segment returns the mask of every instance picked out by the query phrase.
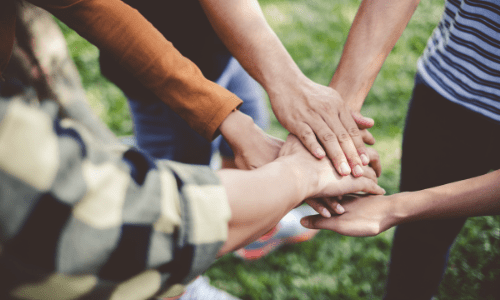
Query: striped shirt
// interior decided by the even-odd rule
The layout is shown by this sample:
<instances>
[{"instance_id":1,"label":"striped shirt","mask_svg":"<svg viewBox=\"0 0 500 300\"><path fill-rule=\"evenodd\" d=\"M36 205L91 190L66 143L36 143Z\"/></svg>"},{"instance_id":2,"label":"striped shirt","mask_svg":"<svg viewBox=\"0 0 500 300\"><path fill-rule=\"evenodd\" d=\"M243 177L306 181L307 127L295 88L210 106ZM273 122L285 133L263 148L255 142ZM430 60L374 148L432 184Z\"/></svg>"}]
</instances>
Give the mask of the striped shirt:
<instances>
[{"instance_id":1,"label":"striped shirt","mask_svg":"<svg viewBox=\"0 0 500 300\"><path fill-rule=\"evenodd\" d=\"M429 85L444 97L494 120L500 122L500 0L447 0L442 18L429 40L423 55L418 62L418 71Z\"/></svg>"}]
</instances>

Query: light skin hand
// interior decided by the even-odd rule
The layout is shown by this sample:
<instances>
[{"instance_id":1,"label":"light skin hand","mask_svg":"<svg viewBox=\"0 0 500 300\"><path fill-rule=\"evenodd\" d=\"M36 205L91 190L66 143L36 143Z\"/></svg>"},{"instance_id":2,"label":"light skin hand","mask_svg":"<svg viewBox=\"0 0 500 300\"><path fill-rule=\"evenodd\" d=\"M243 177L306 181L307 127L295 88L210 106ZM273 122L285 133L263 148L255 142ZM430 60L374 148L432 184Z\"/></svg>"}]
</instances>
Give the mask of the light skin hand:
<instances>
[{"instance_id":1,"label":"light skin hand","mask_svg":"<svg viewBox=\"0 0 500 300\"><path fill-rule=\"evenodd\" d=\"M364 139L372 143L373 139L367 132L361 133L349 107L344 102L338 93L332 88L317 84L304 77L302 83L296 84L277 93L270 93L271 105L278 120L285 128L298 137L307 149L316 157L320 159L327 156L331 159L338 173L344 176L352 174L356 177L363 176L363 166L368 165L369 161ZM360 123L368 126L373 124L373 120L364 118L358 113L357 118Z\"/></svg>"},{"instance_id":2,"label":"light skin hand","mask_svg":"<svg viewBox=\"0 0 500 300\"><path fill-rule=\"evenodd\" d=\"M359 130L360 130L360 134L364 143L370 145L374 145L376 141L372 134L367 130L372 127L373 127L374 123L373 119L362 116L361 113L353 110L352 109L351 114L352 116L357 125Z\"/></svg>"},{"instance_id":3,"label":"light skin hand","mask_svg":"<svg viewBox=\"0 0 500 300\"><path fill-rule=\"evenodd\" d=\"M256 125L250 117L238 111L234 111L224 120L219 129L230 146L234 153L236 166L240 169L254 169L264 165L276 159L284 141L266 134L265 132Z\"/></svg>"},{"instance_id":4,"label":"light skin hand","mask_svg":"<svg viewBox=\"0 0 500 300\"><path fill-rule=\"evenodd\" d=\"M280 157L274 161L261 167L249 171L230 169L217 171L226 192L231 210L231 219L229 223L228 238L218 255L227 253L243 246L256 239L276 225L283 216L294 207L300 204L304 199L312 197L335 196L351 192L362 190L368 193L382 193L383 191L373 180L365 177L355 178L351 176L343 177L336 173L330 161L326 158L319 160L312 156L296 137L290 135L280 152Z\"/></svg>"},{"instance_id":5,"label":"light skin hand","mask_svg":"<svg viewBox=\"0 0 500 300\"><path fill-rule=\"evenodd\" d=\"M297 137L291 134L288 137L279 154L280 158L286 159L292 155L295 161L302 164L301 176L314 178L318 177L318 183L310 187L314 192L308 193L309 198L328 197L337 196L360 191L368 193L379 194L386 193L383 189L377 185L375 172L366 166L366 175L358 178L350 176L343 177L338 174L333 167L330 160L324 158L319 160L314 158L305 148Z\"/></svg>"},{"instance_id":6,"label":"light skin hand","mask_svg":"<svg viewBox=\"0 0 500 300\"><path fill-rule=\"evenodd\" d=\"M340 200L342 200L342 196L331 198L323 198L307 199L305 202L309 205L323 217L328 218L333 214L341 214L345 212L345 208L340 204ZM371 148L367 148L367 152L369 156L370 160L369 166L364 167L365 171L363 176L368 178L372 180L376 183L378 182L377 178L381 176L381 165L379 155L375 149Z\"/></svg>"},{"instance_id":7,"label":"light skin hand","mask_svg":"<svg viewBox=\"0 0 500 300\"><path fill-rule=\"evenodd\" d=\"M362 176L363 172L362 166L368 164L363 138L349 110L340 96L334 89L316 83L307 78L298 67L266 20L257 0L199 0L213 27L226 46L237 59L249 74L263 86L269 95L272 108L279 122L290 132L297 136L311 153L319 159L328 156L332 161L339 174L346 176L352 173L356 177Z\"/></svg>"}]
</instances>

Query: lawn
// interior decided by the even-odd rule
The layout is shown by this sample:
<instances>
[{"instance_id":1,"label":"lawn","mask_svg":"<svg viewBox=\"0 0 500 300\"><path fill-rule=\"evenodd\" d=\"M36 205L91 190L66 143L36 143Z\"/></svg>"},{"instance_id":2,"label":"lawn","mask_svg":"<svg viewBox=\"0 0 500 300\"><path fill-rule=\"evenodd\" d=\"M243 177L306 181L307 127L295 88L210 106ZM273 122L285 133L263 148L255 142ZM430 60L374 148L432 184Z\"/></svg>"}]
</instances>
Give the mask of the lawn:
<instances>
[{"instance_id":1,"label":"lawn","mask_svg":"<svg viewBox=\"0 0 500 300\"><path fill-rule=\"evenodd\" d=\"M248 263L229 255L217 261L207 273L213 284L243 299L380 299L383 295L393 229L371 238L353 238L326 231L321 232L310 242L284 247L261 260ZM379 182L390 194L398 191L402 133L408 101L411 95L417 60L443 11L443 0L435 1L422 1L407 29L387 60L366 100L362 113L375 119L376 125L370 130L378 141L374 147L380 153L383 165L383 173ZM328 84L341 54L342 47L360 1L352 0L337 1L325 0L260 0L262 7L268 21L304 73L319 83ZM436 299L493 299L494 278L499 276L499 265L500 217L482 217L470 219L458 238L451 255L448 269ZM118 135L132 134L132 126L125 99L119 90L100 76L97 60L98 51L62 25L73 57L81 73L89 100L98 115ZM269 133L282 138L286 137L286 132L274 118Z\"/></svg>"}]
</instances>

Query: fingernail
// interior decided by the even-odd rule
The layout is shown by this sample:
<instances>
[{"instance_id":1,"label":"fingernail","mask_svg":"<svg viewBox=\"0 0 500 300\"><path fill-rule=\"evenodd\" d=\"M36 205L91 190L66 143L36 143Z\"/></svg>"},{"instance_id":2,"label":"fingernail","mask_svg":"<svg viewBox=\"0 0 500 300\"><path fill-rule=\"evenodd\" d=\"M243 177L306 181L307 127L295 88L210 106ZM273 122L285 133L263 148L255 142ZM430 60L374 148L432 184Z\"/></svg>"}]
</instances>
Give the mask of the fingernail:
<instances>
[{"instance_id":1,"label":"fingernail","mask_svg":"<svg viewBox=\"0 0 500 300\"><path fill-rule=\"evenodd\" d=\"M345 209L339 204L337 204L336 209L339 214L343 214L345 211Z\"/></svg>"},{"instance_id":2,"label":"fingernail","mask_svg":"<svg viewBox=\"0 0 500 300\"><path fill-rule=\"evenodd\" d=\"M350 174L351 172L351 170L349 166L346 162L342 162L344 163L341 163L340 167L341 171L342 174L340 174L345 176Z\"/></svg>"},{"instance_id":3,"label":"fingernail","mask_svg":"<svg viewBox=\"0 0 500 300\"><path fill-rule=\"evenodd\" d=\"M353 172L354 176L359 177L357 176L361 176L363 175L363 171L361 166L357 165L356 165L353 170Z\"/></svg>"},{"instance_id":4,"label":"fingernail","mask_svg":"<svg viewBox=\"0 0 500 300\"><path fill-rule=\"evenodd\" d=\"M320 148L317 148L315 151L316 156L319 158L321 158L325 156L326 155L324 151Z\"/></svg>"},{"instance_id":5,"label":"fingernail","mask_svg":"<svg viewBox=\"0 0 500 300\"><path fill-rule=\"evenodd\" d=\"M302 225L302 226L307 227L311 226L310 225L310 224L309 220L305 219L301 219L301 221L300 221Z\"/></svg>"},{"instance_id":6,"label":"fingernail","mask_svg":"<svg viewBox=\"0 0 500 300\"><path fill-rule=\"evenodd\" d=\"M367 155L365 154L361 154L360 157L363 164L364 165L368 165L369 163L369 159Z\"/></svg>"},{"instance_id":7,"label":"fingernail","mask_svg":"<svg viewBox=\"0 0 500 300\"><path fill-rule=\"evenodd\" d=\"M322 208L321 210L321 214L322 216L327 218L331 217L331 215L329 211L325 208Z\"/></svg>"}]
</instances>

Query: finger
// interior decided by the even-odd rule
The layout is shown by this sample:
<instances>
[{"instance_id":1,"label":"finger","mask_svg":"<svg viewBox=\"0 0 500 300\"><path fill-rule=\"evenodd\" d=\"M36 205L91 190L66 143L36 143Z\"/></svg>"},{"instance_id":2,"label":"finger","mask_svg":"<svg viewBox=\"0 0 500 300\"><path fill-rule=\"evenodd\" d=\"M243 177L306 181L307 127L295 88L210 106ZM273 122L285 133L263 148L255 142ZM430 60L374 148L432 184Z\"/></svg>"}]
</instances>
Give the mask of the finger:
<instances>
[{"instance_id":1,"label":"finger","mask_svg":"<svg viewBox=\"0 0 500 300\"><path fill-rule=\"evenodd\" d=\"M326 229L334 231L338 230L338 224L335 217L325 218L321 216L317 215L313 216L307 216L301 219L301 225L307 228L312 229Z\"/></svg>"},{"instance_id":2,"label":"finger","mask_svg":"<svg viewBox=\"0 0 500 300\"><path fill-rule=\"evenodd\" d=\"M359 129L361 130L370 128L374 126L374 120L370 118L362 116L363 115L359 112L355 111L351 111L351 115L353 118Z\"/></svg>"},{"instance_id":3,"label":"finger","mask_svg":"<svg viewBox=\"0 0 500 300\"><path fill-rule=\"evenodd\" d=\"M317 135L324 147L328 156L332 162L335 168L340 175L345 176L351 174L351 168L339 142L336 135L332 132L331 127L321 119L321 121L314 120L310 123L311 127ZM339 126L341 126L340 122L338 122Z\"/></svg>"},{"instance_id":4,"label":"finger","mask_svg":"<svg viewBox=\"0 0 500 300\"><path fill-rule=\"evenodd\" d=\"M314 198L316 199L307 199L304 201L323 217L327 218L331 217L331 214L327 208L324 204L319 198Z\"/></svg>"},{"instance_id":5,"label":"finger","mask_svg":"<svg viewBox=\"0 0 500 300\"><path fill-rule=\"evenodd\" d=\"M362 176L361 160L349 134L347 133L339 119L329 118L326 122L324 118L320 124L314 123L313 127L325 149L328 156L331 160L336 169L341 175L346 176L352 173L356 177ZM334 127L334 131L330 130Z\"/></svg>"},{"instance_id":6,"label":"finger","mask_svg":"<svg viewBox=\"0 0 500 300\"><path fill-rule=\"evenodd\" d=\"M378 177L375 170L370 166L365 166L363 167L364 171L363 177L365 177L369 179L374 181L376 184L378 181Z\"/></svg>"},{"instance_id":7,"label":"finger","mask_svg":"<svg viewBox=\"0 0 500 300\"><path fill-rule=\"evenodd\" d=\"M321 159L326 156L325 152L319 143L314 132L308 124L302 123L302 124L294 134L299 138L302 143L316 158Z\"/></svg>"},{"instance_id":8,"label":"finger","mask_svg":"<svg viewBox=\"0 0 500 300\"><path fill-rule=\"evenodd\" d=\"M345 182L341 187L336 190L337 193L346 195L344 194L363 192L371 194L385 194L385 190L378 185L375 181L366 177L354 178L351 177L351 183Z\"/></svg>"},{"instance_id":9,"label":"finger","mask_svg":"<svg viewBox=\"0 0 500 300\"><path fill-rule=\"evenodd\" d=\"M363 178L357 178L361 181L364 181L361 183L362 187L358 190L367 193L373 194L377 194L382 195L386 193L387 192L374 181L365 177L361 177Z\"/></svg>"},{"instance_id":10,"label":"finger","mask_svg":"<svg viewBox=\"0 0 500 300\"><path fill-rule=\"evenodd\" d=\"M370 145L374 145L376 141L372 134L366 129L362 129L364 130L360 130L361 135L364 143Z\"/></svg>"},{"instance_id":11,"label":"finger","mask_svg":"<svg viewBox=\"0 0 500 300\"><path fill-rule=\"evenodd\" d=\"M338 197L332 197L330 198L322 198L323 203L324 203L328 206L331 211L333 211L337 214L342 214L346 211L345 210L342 205L337 201L339 201Z\"/></svg>"},{"instance_id":12,"label":"finger","mask_svg":"<svg viewBox=\"0 0 500 300\"><path fill-rule=\"evenodd\" d=\"M369 166L375 171L377 177L379 177L381 176L382 168L379 154L378 153L375 149L371 148L368 148L368 154L370 158L370 162Z\"/></svg>"},{"instance_id":13,"label":"finger","mask_svg":"<svg viewBox=\"0 0 500 300\"><path fill-rule=\"evenodd\" d=\"M369 159L363 138L359 129L352 116L346 109L342 110L340 115L340 119L345 128L349 134L355 147L357 151L356 153L359 157L363 165L369 165ZM350 160L350 156L346 154ZM345 151L344 147L343 148Z\"/></svg>"}]
</instances>

